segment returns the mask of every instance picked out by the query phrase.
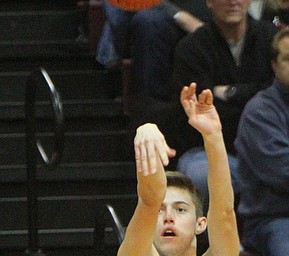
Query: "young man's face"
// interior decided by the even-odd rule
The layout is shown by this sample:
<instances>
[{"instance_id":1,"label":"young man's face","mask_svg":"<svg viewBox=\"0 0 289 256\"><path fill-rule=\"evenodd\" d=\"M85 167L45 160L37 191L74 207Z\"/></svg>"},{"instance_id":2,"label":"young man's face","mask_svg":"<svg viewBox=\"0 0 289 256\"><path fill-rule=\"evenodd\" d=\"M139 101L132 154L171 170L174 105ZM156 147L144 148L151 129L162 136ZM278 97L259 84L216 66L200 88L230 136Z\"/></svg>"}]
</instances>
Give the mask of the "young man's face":
<instances>
[{"instance_id":1,"label":"young man's face","mask_svg":"<svg viewBox=\"0 0 289 256\"><path fill-rule=\"evenodd\" d=\"M278 43L279 53L277 59L277 60L272 61L272 66L274 70L275 74L275 76L281 83L283 85L289 88L289 42L289 38L288 36L284 38Z\"/></svg>"},{"instance_id":2,"label":"young man's face","mask_svg":"<svg viewBox=\"0 0 289 256\"><path fill-rule=\"evenodd\" d=\"M196 213L195 206L192 201L192 199L188 191L173 187L168 187L167 189L166 196L160 209L156 231L154 241L155 246L160 255L185 255L185 254L196 250L196 234L203 232L206 227L206 221L205 217L199 218L196 222Z\"/></svg>"},{"instance_id":3,"label":"young man's face","mask_svg":"<svg viewBox=\"0 0 289 256\"><path fill-rule=\"evenodd\" d=\"M251 2L250 0L207 0L207 4L208 6L211 10L213 14L213 15L218 23L223 24L231 25L238 24L245 20L247 16L248 9Z\"/></svg>"}]
</instances>

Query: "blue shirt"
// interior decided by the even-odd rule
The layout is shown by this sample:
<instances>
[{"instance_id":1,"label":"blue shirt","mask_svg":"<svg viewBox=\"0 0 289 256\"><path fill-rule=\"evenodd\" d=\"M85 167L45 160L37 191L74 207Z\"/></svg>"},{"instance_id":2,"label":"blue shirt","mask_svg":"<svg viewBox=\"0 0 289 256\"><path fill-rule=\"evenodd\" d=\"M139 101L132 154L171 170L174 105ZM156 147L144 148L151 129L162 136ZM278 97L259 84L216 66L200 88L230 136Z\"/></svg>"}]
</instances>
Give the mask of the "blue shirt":
<instances>
[{"instance_id":1,"label":"blue shirt","mask_svg":"<svg viewBox=\"0 0 289 256\"><path fill-rule=\"evenodd\" d=\"M285 88L275 79L273 84L268 88L260 92L248 102L242 114L240 121L235 145L238 153L239 163L240 194L239 213L245 217L247 221L254 218L276 216L289 216L289 88Z\"/></svg>"}]
</instances>

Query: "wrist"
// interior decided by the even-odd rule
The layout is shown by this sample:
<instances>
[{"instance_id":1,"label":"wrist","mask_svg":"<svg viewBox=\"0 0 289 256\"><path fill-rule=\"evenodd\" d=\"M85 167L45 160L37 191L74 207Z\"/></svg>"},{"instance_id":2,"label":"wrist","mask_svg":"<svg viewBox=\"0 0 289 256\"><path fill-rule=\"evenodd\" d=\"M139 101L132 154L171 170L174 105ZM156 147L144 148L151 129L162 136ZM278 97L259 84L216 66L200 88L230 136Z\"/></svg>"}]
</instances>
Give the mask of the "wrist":
<instances>
[{"instance_id":1,"label":"wrist","mask_svg":"<svg viewBox=\"0 0 289 256\"><path fill-rule=\"evenodd\" d=\"M214 144L219 141L223 141L223 134L221 130L219 131L218 131L211 133L206 134L202 134L203 139L206 145L207 144Z\"/></svg>"}]
</instances>

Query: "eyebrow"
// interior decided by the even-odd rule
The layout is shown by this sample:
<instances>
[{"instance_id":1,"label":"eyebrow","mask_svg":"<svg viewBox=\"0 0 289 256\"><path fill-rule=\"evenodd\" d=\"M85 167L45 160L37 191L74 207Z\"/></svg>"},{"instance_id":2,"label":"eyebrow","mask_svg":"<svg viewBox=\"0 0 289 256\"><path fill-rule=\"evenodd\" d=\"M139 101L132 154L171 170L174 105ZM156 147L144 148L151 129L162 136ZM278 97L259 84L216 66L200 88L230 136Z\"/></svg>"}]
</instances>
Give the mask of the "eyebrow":
<instances>
[{"instance_id":1,"label":"eyebrow","mask_svg":"<svg viewBox=\"0 0 289 256\"><path fill-rule=\"evenodd\" d=\"M174 204L184 204L188 205L190 204L185 201L175 201Z\"/></svg>"},{"instance_id":2,"label":"eyebrow","mask_svg":"<svg viewBox=\"0 0 289 256\"><path fill-rule=\"evenodd\" d=\"M184 204L188 206L190 206L188 205L190 204L185 201L174 201L173 204L174 205ZM162 203L162 206L166 204Z\"/></svg>"}]
</instances>

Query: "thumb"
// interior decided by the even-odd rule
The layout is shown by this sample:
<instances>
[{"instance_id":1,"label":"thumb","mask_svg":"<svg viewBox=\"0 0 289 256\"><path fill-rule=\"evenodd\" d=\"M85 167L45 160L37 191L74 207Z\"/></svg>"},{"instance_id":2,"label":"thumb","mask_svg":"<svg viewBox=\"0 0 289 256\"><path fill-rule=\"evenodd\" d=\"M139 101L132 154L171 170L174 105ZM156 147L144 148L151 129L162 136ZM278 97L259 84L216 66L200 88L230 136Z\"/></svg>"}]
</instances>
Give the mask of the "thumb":
<instances>
[{"instance_id":1,"label":"thumb","mask_svg":"<svg viewBox=\"0 0 289 256\"><path fill-rule=\"evenodd\" d=\"M176 150L169 147L167 149L167 153L169 157L169 158L173 158L176 154Z\"/></svg>"}]
</instances>

